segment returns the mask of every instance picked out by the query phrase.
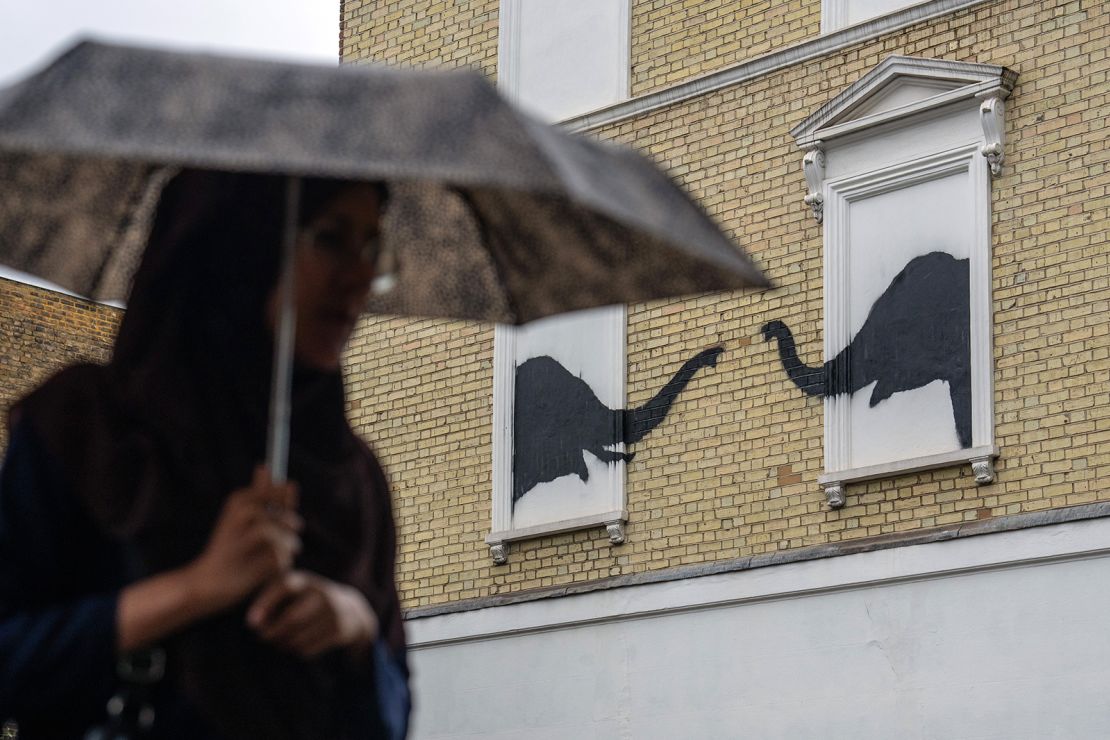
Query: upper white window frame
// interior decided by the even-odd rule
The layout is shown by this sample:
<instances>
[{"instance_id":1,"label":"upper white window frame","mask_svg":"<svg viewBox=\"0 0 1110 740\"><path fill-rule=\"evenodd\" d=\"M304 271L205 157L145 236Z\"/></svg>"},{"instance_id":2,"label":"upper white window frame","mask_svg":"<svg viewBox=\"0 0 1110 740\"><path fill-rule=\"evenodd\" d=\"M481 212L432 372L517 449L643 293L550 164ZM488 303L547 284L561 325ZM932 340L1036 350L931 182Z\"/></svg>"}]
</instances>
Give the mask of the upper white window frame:
<instances>
[{"instance_id":1,"label":"upper white window frame","mask_svg":"<svg viewBox=\"0 0 1110 740\"><path fill-rule=\"evenodd\" d=\"M853 19L850 4L861 0L821 0L821 34L828 34L852 26L858 25L886 16L922 3L922 0L885 0L886 6L875 12L860 15Z\"/></svg>"},{"instance_id":2,"label":"upper white window frame","mask_svg":"<svg viewBox=\"0 0 1110 740\"><path fill-rule=\"evenodd\" d=\"M522 22L525 2L545 2L545 0L501 0L499 8L500 18L499 27L497 80L498 88L513 100L521 100L523 91L520 78L522 43ZM616 40L616 59L626 61L616 72L615 83L610 100L594 107L601 108L626 100L630 97L631 74L631 0L620 0L618 24L622 29ZM591 110L579 110L557 117L561 120L587 114Z\"/></svg>"}]
</instances>

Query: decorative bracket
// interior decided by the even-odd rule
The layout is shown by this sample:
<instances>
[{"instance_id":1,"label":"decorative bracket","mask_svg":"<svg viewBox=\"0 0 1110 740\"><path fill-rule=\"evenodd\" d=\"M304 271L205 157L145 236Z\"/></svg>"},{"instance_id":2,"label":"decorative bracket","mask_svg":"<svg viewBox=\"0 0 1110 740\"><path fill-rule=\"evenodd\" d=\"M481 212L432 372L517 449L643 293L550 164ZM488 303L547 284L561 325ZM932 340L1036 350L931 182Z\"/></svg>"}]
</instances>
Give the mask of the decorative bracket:
<instances>
[{"instance_id":1,"label":"decorative bracket","mask_svg":"<svg viewBox=\"0 0 1110 740\"><path fill-rule=\"evenodd\" d=\"M980 107L980 118L984 135L984 142L980 150L989 163L992 175L996 177L1000 175L1004 157L1004 100L997 95L984 100Z\"/></svg>"},{"instance_id":2,"label":"decorative bracket","mask_svg":"<svg viewBox=\"0 0 1110 740\"><path fill-rule=\"evenodd\" d=\"M837 481L824 484L824 491L826 498L827 508L831 510L839 509L845 507L846 499L844 489L844 483Z\"/></svg>"},{"instance_id":3,"label":"decorative bracket","mask_svg":"<svg viewBox=\"0 0 1110 740\"><path fill-rule=\"evenodd\" d=\"M814 217L818 224L823 223L823 210L824 200L822 192L825 173L825 154L820 148L813 148L806 153L803 159L803 169L809 191L803 201L812 208Z\"/></svg>"},{"instance_id":4,"label":"decorative bracket","mask_svg":"<svg viewBox=\"0 0 1110 740\"><path fill-rule=\"evenodd\" d=\"M615 520L605 523L608 536L612 545L619 545L625 542L624 522L620 520Z\"/></svg>"},{"instance_id":5,"label":"decorative bracket","mask_svg":"<svg viewBox=\"0 0 1110 740\"><path fill-rule=\"evenodd\" d=\"M494 565L503 565L507 563L508 557L508 543L504 541L490 543L490 554Z\"/></svg>"},{"instance_id":6,"label":"decorative bracket","mask_svg":"<svg viewBox=\"0 0 1110 740\"><path fill-rule=\"evenodd\" d=\"M994 458L989 455L984 457L972 458L970 461L975 478L976 483L980 485L992 484L996 478L994 464Z\"/></svg>"}]
</instances>

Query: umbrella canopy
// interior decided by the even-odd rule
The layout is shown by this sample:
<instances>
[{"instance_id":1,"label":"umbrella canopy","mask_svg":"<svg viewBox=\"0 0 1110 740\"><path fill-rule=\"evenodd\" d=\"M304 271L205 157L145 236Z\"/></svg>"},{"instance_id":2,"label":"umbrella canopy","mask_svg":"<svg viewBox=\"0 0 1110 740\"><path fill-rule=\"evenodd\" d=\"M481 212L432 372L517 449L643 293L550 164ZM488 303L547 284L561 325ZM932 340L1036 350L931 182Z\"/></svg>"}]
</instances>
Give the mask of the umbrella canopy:
<instances>
[{"instance_id":1,"label":"umbrella canopy","mask_svg":"<svg viewBox=\"0 0 1110 740\"><path fill-rule=\"evenodd\" d=\"M504 100L480 73L469 71L421 71L361 66L329 67L279 63L82 42L30 78L0 92L0 262L98 300L124 300L145 239L144 227L169 169L175 167L390 181L392 195L382 235L398 261L395 289L373 300L370 310L383 313L522 323L563 311L694 293L767 285L765 278L692 199L646 158L630 150L574 136L533 119Z\"/></svg>"}]
</instances>

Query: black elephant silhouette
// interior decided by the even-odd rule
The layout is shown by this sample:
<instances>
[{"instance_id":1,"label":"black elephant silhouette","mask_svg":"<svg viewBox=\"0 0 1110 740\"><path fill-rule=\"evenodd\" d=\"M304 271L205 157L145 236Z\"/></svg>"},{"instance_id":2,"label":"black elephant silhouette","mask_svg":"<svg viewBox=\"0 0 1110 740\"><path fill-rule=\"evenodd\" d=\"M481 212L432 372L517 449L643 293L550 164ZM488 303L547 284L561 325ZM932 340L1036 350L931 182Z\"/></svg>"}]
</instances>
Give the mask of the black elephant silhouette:
<instances>
[{"instance_id":1,"label":"black elephant silhouette","mask_svg":"<svg viewBox=\"0 0 1110 740\"><path fill-rule=\"evenodd\" d=\"M869 403L872 408L895 393L923 387L936 380L946 381L949 389L957 435L962 448L970 447L972 435L970 362L969 261L938 251L916 257L906 265L872 306L860 331L836 357L817 367L806 366L799 358L791 331L781 320L770 321L761 328L766 341L777 340L780 358L788 376L805 394L819 396L851 394L875 382Z\"/></svg>"},{"instance_id":2,"label":"black elephant silhouette","mask_svg":"<svg viewBox=\"0 0 1110 740\"><path fill-rule=\"evenodd\" d=\"M517 367L514 411L513 504L539 483L551 481L566 475L575 474L585 483L590 475L583 454L588 452L607 464L631 460L635 454L616 452L605 448L619 442L630 444L637 442L663 421L678 394L683 390L697 371L704 367L715 367L723 348L718 346L704 350L686 362L663 388L641 407L627 410L611 410L599 400L590 386L550 356L533 357Z\"/></svg>"}]
</instances>

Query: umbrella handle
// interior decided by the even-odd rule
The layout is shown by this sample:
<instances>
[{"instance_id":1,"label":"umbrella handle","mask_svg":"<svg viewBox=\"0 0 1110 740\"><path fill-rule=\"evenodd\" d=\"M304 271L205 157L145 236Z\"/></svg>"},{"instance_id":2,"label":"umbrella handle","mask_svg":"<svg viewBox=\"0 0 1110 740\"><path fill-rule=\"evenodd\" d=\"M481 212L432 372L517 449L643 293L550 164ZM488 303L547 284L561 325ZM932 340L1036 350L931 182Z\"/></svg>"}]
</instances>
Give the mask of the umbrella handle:
<instances>
[{"instance_id":1,"label":"umbrella handle","mask_svg":"<svg viewBox=\"0 0 1110 740\"><path fill-rule=\"evenodd\" d=\"M286 483L289 443L292 363L294 346L296 318L295 289L295 251L301 191L301 178L290 175L286 181L285 215L283 233L278 315L276 321L267 443L266 464L272 483L279 484Z\"/></svg>"}]
</instances>

